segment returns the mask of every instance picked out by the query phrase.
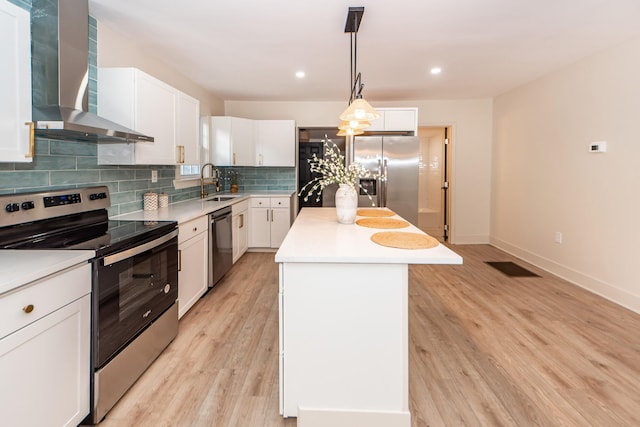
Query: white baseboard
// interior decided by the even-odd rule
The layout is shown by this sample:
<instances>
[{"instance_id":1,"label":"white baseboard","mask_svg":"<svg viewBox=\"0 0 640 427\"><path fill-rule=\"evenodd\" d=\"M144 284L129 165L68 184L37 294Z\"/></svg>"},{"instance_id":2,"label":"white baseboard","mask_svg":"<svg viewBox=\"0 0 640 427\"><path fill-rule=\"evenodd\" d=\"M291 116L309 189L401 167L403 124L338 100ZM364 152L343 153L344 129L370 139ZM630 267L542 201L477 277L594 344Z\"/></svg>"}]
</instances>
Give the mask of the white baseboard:
<instances>
[{"instance_id":1,"label":"white baseboard","mask_svg":"<svg viewBox=\"0 0 640 427\"><path fill-rule=\"evenodd\" d=\"M554 261L511 244L496 238L491 237L490 244L502 250L550 273L570 282L575 285L594 293L619 305L640 314L640 297L636 296L607 283L583 273L569 268Z\"/></svg>"},{"instance_id":2,"label":"white baseboard","mask_svg":"<svg viewBox=\"0 0 640 427\"><path fill-rule=\"evenodd\" d=\"M314 409L298 407L297 427L302 427L405 427L411 427L411 417L409 411L403 412L375 411L357 411L335 410Z\"/></svg>"},{"instance_id":3,"label":"white baseboard","mask_svg":"<svg viewBox=\"0 0 640 427\"><path fill-rule=\"evenodd\" d=\"M490 244L490 237L487 235L450 235L450 242L453 244Z\"/></svg>"}]
</instances>

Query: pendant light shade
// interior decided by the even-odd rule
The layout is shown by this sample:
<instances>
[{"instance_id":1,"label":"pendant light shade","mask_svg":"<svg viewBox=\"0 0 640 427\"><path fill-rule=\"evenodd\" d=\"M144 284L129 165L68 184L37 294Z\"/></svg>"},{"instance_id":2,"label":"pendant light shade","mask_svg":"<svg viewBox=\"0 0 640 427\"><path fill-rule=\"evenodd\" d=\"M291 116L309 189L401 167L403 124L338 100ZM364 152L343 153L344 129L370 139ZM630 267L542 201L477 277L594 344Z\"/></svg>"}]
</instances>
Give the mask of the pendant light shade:
<instances>
[{"instance_id":1,"label":"pendant light shade","mask_svg":"<svg viewBox=\"0 0 640 427\"><path fill-rule=\"evenodd\" d=\"M363 98L358 98L353 101L345 111L341 114L339 118L344 121L372 121L378 119L381 115Z\"/></svg>"},{"instance_id":2,"label":"pendant light shade","mask_svg":"<svg viewBox=\"0 0 640 427\"><path fill-rule=\"evenodd\" d=\"M338 133L337 132L337 136L354 136L364 134L364 130L360 129L346 128L348 129L340 129Z\"/></svg>"},{"instance_id":3,"label":"pendant light shade","mask_svg":"<svg viewBox=\"0 0 640 427\"><path fill-rule=\"evenodd\" d=\"M341 130L345 130L350 128L353 129L364 129L370 126L372 124L368 121L362 121L352 120L350 121L343 121L339 124L338 128Z\"/></svg>"}]
</instances>

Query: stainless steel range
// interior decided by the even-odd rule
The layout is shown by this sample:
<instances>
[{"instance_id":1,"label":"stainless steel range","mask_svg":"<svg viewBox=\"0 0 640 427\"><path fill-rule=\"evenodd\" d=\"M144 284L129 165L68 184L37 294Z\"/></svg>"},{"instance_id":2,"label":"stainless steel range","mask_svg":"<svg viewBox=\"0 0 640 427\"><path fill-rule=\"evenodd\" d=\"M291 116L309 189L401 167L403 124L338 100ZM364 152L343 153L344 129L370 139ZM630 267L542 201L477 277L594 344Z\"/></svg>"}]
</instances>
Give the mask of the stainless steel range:
<instances>
[{"instance_id":1,"label":"stainless steel range","mask_svg":"<svg viewBox=\"0 0 640 427\"><path fill-rule=\"evenodd\" d=\"M178 329L178 278L177 223L172 221L109 221L107 209L110 205L109 190L104 186L31 193L0 195L0 249L90 249L96 251L96 256L92 261L92 285L91 412L85 422L98 423L137 379L176 336Z\"/></svg>"}]
</instances>

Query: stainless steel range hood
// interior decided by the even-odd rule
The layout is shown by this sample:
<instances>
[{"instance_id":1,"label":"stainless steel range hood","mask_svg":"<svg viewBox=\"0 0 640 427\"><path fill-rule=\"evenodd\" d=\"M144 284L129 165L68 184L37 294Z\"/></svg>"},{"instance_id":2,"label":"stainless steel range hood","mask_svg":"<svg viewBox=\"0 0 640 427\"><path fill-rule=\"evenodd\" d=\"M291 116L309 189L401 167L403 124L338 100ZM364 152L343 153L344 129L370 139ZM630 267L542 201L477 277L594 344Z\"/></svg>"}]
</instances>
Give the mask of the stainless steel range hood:
<instances>
[{"instance_id":1,"label":"stainless steel range hood","mask_svg":"<svg viewBox=\"0 0 640 427\"><path fill-rule=\"evenodd\" d=\"M100 142L117 142L154 141L153 137L144 135L89 112L88 107L89 55L88 0L32 0L32 55L33 117L36 136L54 139Z\"/></svg>"}]
</instances>

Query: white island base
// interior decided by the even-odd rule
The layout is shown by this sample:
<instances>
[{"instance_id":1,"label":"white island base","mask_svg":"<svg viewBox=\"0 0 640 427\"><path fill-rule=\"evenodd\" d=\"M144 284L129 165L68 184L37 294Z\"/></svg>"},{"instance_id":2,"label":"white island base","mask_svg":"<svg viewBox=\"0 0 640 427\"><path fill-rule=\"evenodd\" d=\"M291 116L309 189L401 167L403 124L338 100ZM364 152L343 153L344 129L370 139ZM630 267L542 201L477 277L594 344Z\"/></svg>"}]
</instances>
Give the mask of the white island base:
<instances>
[{"instance_id":1,"label":"white island base","mask_svg":"<svg viewBox=\"0 0 640 427\"><path fill-rule=\"evenodd\" d=\"M408 403L408 305L407 299L408 266L404 264L334 264L286 263L280 265L281 288L282 344L281 394L283 416L298 416L298 427L330 426L411 427Z\"/></svg>"},{"instance_id":2,"label":"white island base","mask_svg":"<svg viewBox=\"0 0 640 427\"><path fill-rule=\"evenodd\" d=\"M297 427L411 427L411 418L409 409L408 264L461 264L463 259L442 244L432 249L406 250L380 246L369 240L372 234L381 230L352 225L337 224L334 208L304 208L275 256L280 268L280 409L283 417L298 417ZM411 226L401 231L423 233Z\"/></svg>"}]
</instances>

